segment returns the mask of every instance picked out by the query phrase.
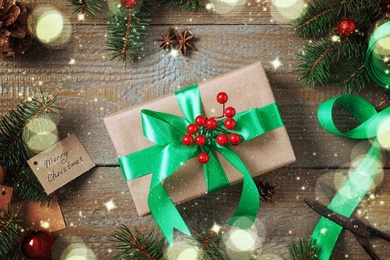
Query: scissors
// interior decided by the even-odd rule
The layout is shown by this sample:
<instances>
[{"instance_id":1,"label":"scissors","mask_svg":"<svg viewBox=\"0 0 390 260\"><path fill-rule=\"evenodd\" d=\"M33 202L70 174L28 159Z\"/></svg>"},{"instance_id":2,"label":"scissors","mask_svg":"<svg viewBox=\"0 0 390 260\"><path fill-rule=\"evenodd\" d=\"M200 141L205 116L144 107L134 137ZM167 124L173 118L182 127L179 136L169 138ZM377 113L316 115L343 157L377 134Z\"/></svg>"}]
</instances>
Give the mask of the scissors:
<instances>
[{"instance_id":1,"label":"scissors","mask_svg":"<svg viewBox=\"0 0 390 260\"><path fill-rule=\"evenodd\" d=\"M382 232L372 227L361 222L360 220L346 217L329 209L325 206L314 201L306 199L304 200L308 206L321 215L336 223L346 229L352 232L355 237L364 249L369 256L374 260L379 260L379 257L370 249L369 244L369 238L376 236L381 238L387 241L390 241L390 237Z\"/></svg>"}]
</instances>

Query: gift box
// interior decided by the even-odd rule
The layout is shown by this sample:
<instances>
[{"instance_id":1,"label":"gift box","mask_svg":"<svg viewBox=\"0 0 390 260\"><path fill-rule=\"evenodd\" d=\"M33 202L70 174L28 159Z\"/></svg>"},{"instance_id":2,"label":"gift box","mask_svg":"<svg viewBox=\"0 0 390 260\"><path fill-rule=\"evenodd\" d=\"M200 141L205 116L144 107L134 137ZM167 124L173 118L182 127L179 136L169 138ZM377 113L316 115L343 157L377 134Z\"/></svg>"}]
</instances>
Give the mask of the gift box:
<instances>
[{"instance_id":1,"label":"gift box","mask_svg":"<svg viewBox=\"0 0 390 260\"><path fill-rule=\"evenodd\" d=\"M253 108L262 107L275 103L274 97L265 72L260 62L256 63L219 76L198 84L203 106L203 113L206 117L219 116L222 112L222 106L216 100L216 95L220 92L228 93L229 99L226 106L234 106L237 112L248 110ZM104 118L104 122L117 153L118 157L125 156L155 145L155 144L144 137L141 120L141 110L145 109L157 111L184 117L174 95L171 94L112 114ZM236 146L228 147L239 156L249 171L253 178L262 174L287 165L295 161L295 156L285 127L281 126L249 141ZM164 181L164 186L175 205L206 195L207 190L202 166L196 158L184 162L182 167ZM148 205L148 197L152 173L127 181L137 211L140 216L150 213ZM217 158L226 174L230 184L233 185L242 181L243 175L239 172L222 156L216 153ZM138 164L147 164L154 158L146 158Z\"/></svg>"}]
</instances>

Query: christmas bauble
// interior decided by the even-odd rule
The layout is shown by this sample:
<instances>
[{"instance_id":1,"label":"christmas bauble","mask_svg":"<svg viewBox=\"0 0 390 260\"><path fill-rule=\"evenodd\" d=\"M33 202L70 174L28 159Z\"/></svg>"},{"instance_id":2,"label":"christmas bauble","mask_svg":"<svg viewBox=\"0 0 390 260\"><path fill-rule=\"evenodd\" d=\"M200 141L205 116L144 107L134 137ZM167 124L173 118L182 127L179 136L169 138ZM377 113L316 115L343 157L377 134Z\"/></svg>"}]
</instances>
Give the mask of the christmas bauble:
<instances>
[{"instance_id":1,"label":"christmas bauble","mask_svg":"<svg viewBox=\"0 0 390 260\"><path fill-rule=\"evenodd\" d=\"M45 231L39 230L37 231L33 231L27 234L23 239L22 243L21 243L23 255L30 260L46 260L51 256L53 247L53 238L51 234Z\"/></svg>"},{"instance_id":2,"label":"christmas bauble","mask_svg":"<svg viewBox=\"0 0 390 260\"><path fill-rule=\"evenodd\" d=\"M356 22L351 18L344 18L340 20L337 26L337 31L341 37L348 37L352 35L355 31L357 26Z\"/></svg>"},{"instance_id":3,"label":"christmas bauble","mask_svg":"<svg viewBox=\"0 0 390 260\"><path fill-rule=\"evenodd\" d=\"M129 9L134 7L137 3L137 0L121 0L121 3L122 7Z\"/></svg>"},{"instance_id":4,"label":"christmas bauble","mask_svg":"<svg viewBox=\"0 0 390 260\"><path fill-rule=\"evenodd\" d=\"M1 185L6 176L6 168L2 165L0 165L0 183Z\"/></svg>"}]
</instances>

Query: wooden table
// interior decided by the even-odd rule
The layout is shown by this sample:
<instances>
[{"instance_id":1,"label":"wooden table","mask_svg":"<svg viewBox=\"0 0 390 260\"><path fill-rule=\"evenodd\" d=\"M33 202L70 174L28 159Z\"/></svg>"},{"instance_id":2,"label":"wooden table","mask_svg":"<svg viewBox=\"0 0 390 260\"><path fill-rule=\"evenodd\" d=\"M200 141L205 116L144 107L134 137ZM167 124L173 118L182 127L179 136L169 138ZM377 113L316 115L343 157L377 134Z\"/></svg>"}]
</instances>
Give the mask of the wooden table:
<instances>
[{"instance_id":1,"label":"wooden table","mask_svg":"<svg viewBox=\"0 0 390 260\"><path fill-rule=\"evenodd\" d=\"M157 226L151 216L139 217L117 162L116 153L104 126L102 118L116 111L171 93L178 87L202 81L223 73L258 61L262 62L279 105L297 158L296 162L286 167L263 175L256 180L274 181L277 195L273 203L262 203L257 222L262 242L254 254L259 259L277 259L288 256L288 248L298 237L310 235L320 217L305 205L303 198L319 198L322 203L328 202L318 183L327 183L336 189L358 156L367 153L368 142L340 138L326 132L319 126L316 116L317 108L322 101L343 93L341 89L331 85L316 89L304 88L298 80L298 73L294 70L297 63L297 54L305 43L303 39L293 35L285 20L280 20L277 13L268 1L249 1L245 4L230 7L225 4L215 4L216 11L206 11L194 13L168 9L157 0L152 0L152 23L142 57L124 67L122 63L110 60L106 47L106 34L107 12L97 17L86 17L85 21L78 21L77 15L72 15L73 8L64 0L53 1L33 0L27 2L36 5L50 3L59 9L71 21L72 31L71 40L60 49L33 47L28 54L0 60L0 116L41 88L59 96L58 105L64 109L58 126L61 139L71 133L76 133L97 166L59 190L65 199L60 203L68 229L55 233L57 248L53 258L57 259L67 245L79 247L83 244L93 252L97 259L112 259L118 252L111 237L116 227L123 224L146 233ZM233 213L241 191L241 184L212 194L178 206L189 225L211 223L215 220L224 221ZM389 218L390 212L390 178L387 174L389 165L383 152L383 166L382 179L376 188L362 201L356 216L390 234ZM196 35L196 51L192 51L188 57L173 57L159 49L160 33L165 33L169 26L188 28ZM342 232L332 259L368 259L367 255L349 232ZM372 87L358 94L378 106L385 95L378 87ZM382 257L390 257L390 245L375 240L376 250ZM341 125L348 126L350 118L346 115L339 118ZM113 201L116 207L109 211L104 204ZM280 59L281 67L273 68L272 61ZM384 108L388 104L381 104L379 108Z\"/></svg>"}]
</instances>

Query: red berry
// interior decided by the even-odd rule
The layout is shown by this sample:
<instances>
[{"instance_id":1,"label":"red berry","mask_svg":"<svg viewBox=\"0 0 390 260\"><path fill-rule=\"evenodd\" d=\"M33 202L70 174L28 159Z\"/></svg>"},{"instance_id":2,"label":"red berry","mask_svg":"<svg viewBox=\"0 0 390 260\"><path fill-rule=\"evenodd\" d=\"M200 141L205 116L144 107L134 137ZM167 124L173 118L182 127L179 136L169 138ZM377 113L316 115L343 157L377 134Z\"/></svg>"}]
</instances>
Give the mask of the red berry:
<instances>
[{"instance_id":1,"label":"red berry","mask_svg":"<svg viewBox=\"0 0 390 260\"><path fill-rule=\"evenodd\" d=\"M205 152L201 152L198 156L198 161L203 164L207 163L209 160L209 155Z\"/></svg>"},{"instance_id":2,"label":"red berry","mask_svg":"<svg viewBox=\"0 0 390 260\"><path fill-rule=\"evenodd\" d=\"M225 116L229 117L233 117L236 113L236 110L232 107L227 107L225 110Z\"/></svg>"},{"instance_id":3,"label":"red berry","mask_svg":"<svg viewBox=\"0 0 390 260\"><path fill-rule=\"evenodd\" d=\"M224 92L219 92L217 95L216 99L218 103L223 104L225 104L228 100L228 95Z\"/></svg>"},{"instance_id":4,"label":"red berry","mask_svg":"<svg viewBox=\"0 0 390 260\"><path fill-rule=\"evenodd\" d=\"M220 145L224 146L225 145L228 143L228 136L225 134L219 134L216 138L216 142Z\"/></svg>"},{"instance_id":5,"label":"red berry","mask_svg":"<svg viewBox=\"0 0 390 260\"><path fill-rule=\"evenodd\" d=\"M203 135L198 135L197 137L196 135L195 141L198 146L203 146L206 142L206 137Z\"/></svg>"},{"instance_id":6,"label":"red berry","mask_svg":"<svg viewBox=\"0 0 390 260\"><path fill-rule=\"evenodd\" d=\"M204 126L206 122L206 117L205 117L201 115L200 115L196 117L195 120L195 124L198 126Z\"/></svg>"},{"instance_id":7,"label":"red berry","mask_svg":"<svg viewBox=\"0 0 390 260\"><path fill-rule=\"evenodd\" d=\"M241 143L241 139L240 135L236 134L237 133L233 133L229 135L229 140L232 145L236 146L240 144Z\"/></svg>"},{"instance_id":8,"label":"red berry","mask_svg":"<svg viewBox=\"0 0 390 260\"><path fill-rule=\"evenodd\" d=\"M187 126L187 130L188 134L194 135L195 134L198 132L198 126L194 124L190 124Z\"/></svg>"},{"instance_id":9,"label":"red berry","mask_svg":"<svg viewBox=\"0 0 390 260\"><path fill-rule=\"evenodd\" d=\"M122 7L129 9L134 7L137 3L137 0L121 0L121 3Z\"/></svg>"},{"instance_id":10,"label":"red berry","mask_svg":"<svg viewBox=\"0 0 390 260\"><path fill-rule=\"evenodd\" d=\"M224 126L227 128L225 129L232 130L236 127L236 121L232 118L227 118L224 122Z\"/></svg>"},{"instance_id":11,"label":"red berry","mask_svg":"<svg viewBox=\"0 0 390 260\"><path fill-rule=\"evenodd\" d=\"M182 143L187 146L191 146L194 142L194 138L191 136L193 135L187 134L183 136L182 139Z\"/></svg>"},{"instance_id":12,"label":"red berry","mask_svg":"<svg viewBox=\"0 0 390 260\"><path fill-rule=\"evenodd\" d=\"M343 37L347 37L351 36L355 32L357 25L355 21L351 18L342 18L339 22L337 26L337 32Z\"/></svg>"},{"instance_id":13,"label":"red berry","mask_svg":"<svg viewBox=\"0 0 390 260\"><path fill-rule=\"evenodd\" d=\"M215 129L217 126L217 122L214 118L210 118L206 120L206 127L210 129Z\"/></svg>"}]
</instances>

